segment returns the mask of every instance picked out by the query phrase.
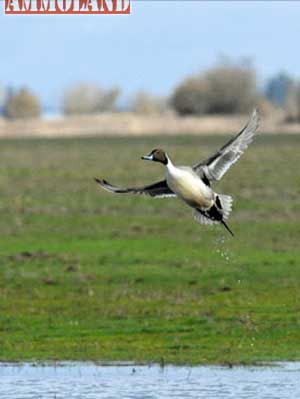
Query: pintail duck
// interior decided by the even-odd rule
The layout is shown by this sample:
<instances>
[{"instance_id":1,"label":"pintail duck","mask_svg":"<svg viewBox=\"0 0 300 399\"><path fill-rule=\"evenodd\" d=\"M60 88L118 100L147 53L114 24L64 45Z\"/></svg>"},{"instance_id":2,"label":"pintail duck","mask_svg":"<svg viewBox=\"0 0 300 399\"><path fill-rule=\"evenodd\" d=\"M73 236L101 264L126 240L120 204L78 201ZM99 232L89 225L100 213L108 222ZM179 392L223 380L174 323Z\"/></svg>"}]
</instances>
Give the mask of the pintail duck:
<instances>
[{"instance_id":1,"label":"pintail duck","mask_svg":"<svg viewBox=\"0 0 300 399\"><path fill-rule=\"evenodd\" d=\"M254 110L247 125L234 137L227 142L221 149L204 161L198 163L191 167L185 166L175 166L166 152L161 149L155 149L148 155L142 157L143 160L153 161L162 163L166 168L166 178L153 184L138 188L120 188L113 185L102 179L95 179L103 188L110 192L124 194L122 193L144 194L155 198L172 197L177 197L194 209L194 217L199 223L206 224L210 224L221 223L229 232L233 237L233 233L225 221L228 217L232 208L232 197L228 195L218 194L212 190L210 182L219 181L227 171L240 157L252 141L259 124L258 110Z\"/></svg>"}]
</instances>

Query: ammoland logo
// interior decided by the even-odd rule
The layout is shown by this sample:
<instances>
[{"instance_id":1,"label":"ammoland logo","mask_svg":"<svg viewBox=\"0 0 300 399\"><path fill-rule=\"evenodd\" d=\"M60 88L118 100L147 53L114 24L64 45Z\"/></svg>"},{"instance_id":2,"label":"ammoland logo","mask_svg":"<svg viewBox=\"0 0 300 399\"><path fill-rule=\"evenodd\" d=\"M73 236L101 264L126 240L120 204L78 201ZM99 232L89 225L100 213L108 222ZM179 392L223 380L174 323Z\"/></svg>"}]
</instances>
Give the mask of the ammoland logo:
<instances>
[{"instance_id":1,"label":"ammoland logo","mask_svg":"<svg viewBox=\"0 0 300 399\"><path fill-rule=\"evenodd\" d=\"M130 0L5 0L5 14L130 14Z\"/></svg>"}]
</instances>

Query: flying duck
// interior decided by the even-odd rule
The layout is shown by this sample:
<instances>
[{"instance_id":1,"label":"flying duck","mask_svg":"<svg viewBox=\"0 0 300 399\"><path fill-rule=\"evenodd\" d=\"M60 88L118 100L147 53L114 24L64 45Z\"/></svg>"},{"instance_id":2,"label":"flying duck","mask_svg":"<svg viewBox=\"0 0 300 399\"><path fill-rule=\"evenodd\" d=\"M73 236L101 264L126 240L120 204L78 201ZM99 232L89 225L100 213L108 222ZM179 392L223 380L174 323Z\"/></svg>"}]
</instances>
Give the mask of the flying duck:
<instances>
[{"instance_id":1,"label":"flying duck","mask_svg":"<svg viewBox=\"0 0 300 399\"><path fill-rule=\"evenodd\" d=\"M240 157L252 141L259 124L259 117L256 108L252 114L248 123L238 134L227 142L221 149L204 161L198 163L191 167L187 166L175 166L166 152L161 149L155 149L148 155L142 157L143 160L159 162L166 166L166 178L158 182L143 187L135 188L121 188L113 185L102 179L94 179L106 190L115 193L122 193L144 194L155 198L172 197L177 197L194 209L194 217L197 222L204 224L210 224L221 223L233 237L233 233L225 221L228 217L232 208L232 196L215 193L211 187L211 183L215 181L219 181L227 171Z\"/></svg>"}]
</instances>

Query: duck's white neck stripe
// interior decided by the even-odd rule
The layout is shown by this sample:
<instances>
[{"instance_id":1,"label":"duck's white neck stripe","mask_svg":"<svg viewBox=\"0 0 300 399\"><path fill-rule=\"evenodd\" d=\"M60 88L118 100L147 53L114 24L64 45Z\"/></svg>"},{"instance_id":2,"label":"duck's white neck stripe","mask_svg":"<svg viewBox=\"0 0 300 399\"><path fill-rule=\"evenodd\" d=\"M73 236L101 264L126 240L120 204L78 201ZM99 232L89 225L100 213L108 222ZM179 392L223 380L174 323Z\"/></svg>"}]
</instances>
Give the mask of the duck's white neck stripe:
<instances>
[{"instance_id":1,"label":"duck's white neck stripe","mask_svg":"<svg viewBox=\"0 0 300 399\"><path fill-rule=\"evenodd\" d=\"M170 170L174 169L174 166L168 155L166 153L166 155L168 162L166 165L167 169Z\"/></svg>"}]
</instances>

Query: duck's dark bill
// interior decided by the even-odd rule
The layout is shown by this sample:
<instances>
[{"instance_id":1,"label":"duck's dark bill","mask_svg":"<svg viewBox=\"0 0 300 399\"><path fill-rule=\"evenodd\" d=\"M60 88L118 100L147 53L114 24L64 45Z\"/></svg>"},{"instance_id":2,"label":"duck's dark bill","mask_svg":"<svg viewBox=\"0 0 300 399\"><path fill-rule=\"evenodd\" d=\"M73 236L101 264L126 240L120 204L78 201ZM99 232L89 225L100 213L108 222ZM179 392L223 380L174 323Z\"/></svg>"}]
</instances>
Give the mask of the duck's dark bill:
<instances>
[{"instance_id":1,"label":"duck's dark bill","mask_svg":"<svg viewBox=\"0 0 300 399\"><path fill-rule=\"evenodd\" d=\"M152 154L150 155L143 156L140 158L144 160L148 160L152 161L153 159L153 155Z\"/></svg>"}]
</instances>

